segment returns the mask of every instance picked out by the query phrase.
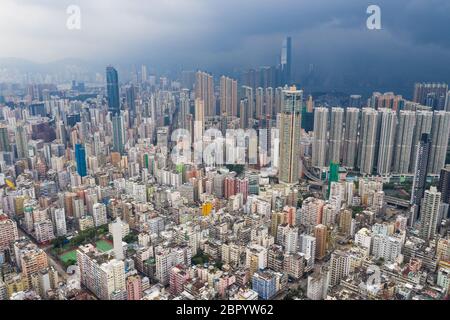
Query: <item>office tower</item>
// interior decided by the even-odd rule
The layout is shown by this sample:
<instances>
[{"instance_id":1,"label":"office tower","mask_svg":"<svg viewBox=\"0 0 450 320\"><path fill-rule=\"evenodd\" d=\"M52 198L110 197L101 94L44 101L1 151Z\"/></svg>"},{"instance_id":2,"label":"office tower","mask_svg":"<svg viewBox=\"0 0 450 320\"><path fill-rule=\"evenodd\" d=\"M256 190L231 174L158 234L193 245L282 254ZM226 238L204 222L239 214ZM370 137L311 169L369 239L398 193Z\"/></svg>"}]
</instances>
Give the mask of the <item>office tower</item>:
<instances>
[{"instance_id":1,"label":"office tower","mask_svg":"<svg viewBox=\"0 0 450 320\"><path fill-rule=\"evenodd\" d=\"M58 237L65 236L67 233L67 229L65 212L64 208L58 208L53 211L53 223L55 227L56 235Z\"/></svg>"},{"instance_id":2,"label":"office tower","mask_svg":"<svg viewBox=\"0 0 450 320\"><path fill-rule=\"evenodd\" d=\"M349 102L349 107L352 108L361 108L362 104L362 96L360 95L350 95Z\"/></svg>"},{"instance_id":3,"label":"office tower","mask_svg":"<svg viewBox=\"0 0 450 320\"><path fill-rule=\"evenodd\" d=\"M102 300L125 300L127 296L125 278L125 266L123 261L113 259L109 260L98 252L92 245L89 244L85 246L80 246L77 250L77 263L80 269L81 279L81 283L85 286L97 297Z\"/></svg>"},{"instance_id":4,"label":"office tower","mask_svg":"<svg viewBox=\"0 0 450 320\"><path fill-rule=\"evenodd\" d=\"M312 147L312 166L322 168L326 166L327 135L328 115L328 108L319 107L314 109L314 127Z\"/></svg>"},{"instance_id":5,"label":"office tower","mask_svg":"<svg viewBox=\"0 0 450 320\"><path fill-rule=\"evenodd\" d=\"M204 113L205 116L212 116L216 115L216 111L214 93L214 85L213 76L205 72L199 71L196 73L195 92L195 99L200 99L203 101Z\"/></svg>"},{"instance_id":6,"label":"office tower","mask_svg":"<svg viewBox=\"0 0 450 320\"><path fill-rule=\"evenodd\" d=\"M282 85L291 85L292 80L291 77L291 65L292 61L291 60L292 58L291 37L286 37L283 42L282 46L281 57L281 67L282 81Z\"/></svg>"},{"instance_id":7,"label":"office tower","mask_svg":"<svg viewBox=\"0 0 450 320\"><path fill-rule=\"evenodd\" d=\"M421 104L429 106L433 108L433 110L443 110L444 108L445 98L448 91L448 85L444 83L417 83L415 84L413 101Z\"/></svg>"},{"instance_id":8,"label":"office tower","mask_svg":"<svg viewBox=\"0 0 450 320\"><path fill-rule=\"evenodd\" d=\"M223 75L220 79L220 115L225 115L230 116L237 117L237 105L238 101L237 94L237 81L233 79L229 78Z\"/></svg>"},{"instance_id":9,"label":"office tower","mask_svg":"<svg viewBox=\"0 0 450 320\"><path fill-rule=\"evenodd\" d=\"M12 243L17 240L18 240L18 231L16 222L14 220L7 218L9 217L5 214L1 213L0 216L0 251L4 251L2 250L9 248Z\"/></svg>"},{"instance_id":10,"label":"office tower","mask_svg":"<svg viewBox=\"0 0 450 320\"><path fill-rule=\"evenodd\" d=\"M416 124L414 128L414 133L413 137L411 154L410 167L410 172L414 172L416 163L417 150L418 146L423 134L425 133L430 135L432 126L433 118L433 112L425 110L417 110L416 113Z\"/></svg>"},{"instance_id":11,"label":"office tower","mask_svg":"<svg viewBox=\"0 0 450 320\"><path fill-rule=\"evenodd\" d=\"M327 164L333 162L338 164L340 163L343 140L344 109L339 107L335 107L331 109L330 125L329 142L329 152Z\"/></svg>"},{"instance_id":12,"label":"office tower","mask_svg":"<svg viewBox=\"0 0 450 320\"><path fill-rule=\"evenodd\" d=\"M378 111L381 115L380 120L380 139L378 151L377 171L379 175L389 175L391 171L391 167L392 163L394 146L397 124L397 115L395 111L388 109L383 108Z\"/></svg>"},{"instance_id":13,"label":"office tower","mask_svg":"<svg viewBox=\"0 0 450 320\"><path fill-rule=\"evenodd\" d=\"M261 120L264 113L265 116L264 107L264 89L260 87L257 87L255 93L255 118L259 120Z\"/></svg>"},{"instance_id":14,"label":"office tower","mask_svg":"<svg viewBox=\"0 0 450 320\"><path fill-rule=\"evenodd\" d=\"M240 117L239 115L240 123L240 127L241 129L245 129L248 128L249 124L249 110L248 112L249 107L249 103L248 99L241 99L239 103L239 109Z\"/></svg>"},{"instance_id":15,"label":"office tower","mask_svg":"<svg viewBox=\"0 0 450 320\"><path fill-rule=\"evenodd\" d=\"M450 134L450 112L440 111L435 111L433 114L433 120L431 134L431 144L430 157L428 165L428 172L431 174L439 174L441 169L444 167L449 140Z\"/></svg>"},{"instance_id":16,"label":"office tower","mask_svg":"<svg viewBox=\"0 0 450 320\"><path fill-rule=\"evenodd\" d=\"M406 174L409 172L411 156L412 148L413 137L416 119L414 111L401 110L399 116L399 121L395 144L393 167L393 172L401 174Z\"/></svg>"},{"instance_id":17,"label":"office tower","mask_svg":"<svg viewBox=\"0 0 450 320\"><path fill-rule=\"evenodd\" d=\"M314 227L314 236L316 239L316 251L315 249L316 254L316 258L320 260L321 259L325 257L327 249L327 228L324 224L320 224Z\"/></svg>"},{"instance_id":18,"label":"office tower","mask_svg":"<svg viewBox=\"0 0 450 320\"><path fill-rule=\"evenodd\" d=\"M450 165L446 165L445 167L441 169L438 187L438 191L441 192L442 197L441 198L443 203L450 204Z\"/></svg>"},{"instance_id":19,"label":"office tower","mask_svg":"<svg viewBox=\"0 0 450 320\"><path fill-rule=\"evenodd\" d=\"M370 108L363 108L362 111L361 121L360 138L358 157L359 168L361 174L371 175L374 166L375 156L376 141L377 129L377 113L374 109Z\"/></svg>"},{"instance_id":20,"label":"office tower","mask_svg":"<svg viewBox=\"0 0 450 320\"><path fill-rule=\"evenodd\" d=\"M358 146L359 116L360 111L356 108L347 108L345 118L345 133L343 150L342 161L344 167L350 168L354 168L357 154Z\"/></svg>"},{"instance_id":21,"label":"office tower","mask_svg":"<svg viewBox=\"0 0 450 320\"><path fill-rule=\"evenodd\" d=\"M0 125L0 152L6 152L10 150L10 144L9 139L8 130L7 126L3 125Z\"/></svg>"},{"instance_id":22,"label":"office tower","mask_svg":"<svg viewBox=\"0 0 450 320\"><path fill-rule=\"evenodd\" d=\"M116 115L120 113L120 98L119 94L118 75L116 69L109 65L106 69L107 92L108 110L111 112L112 116Z\"/></svg>"},{"instance_id":23,"label":"office tower","mask_svg":"<svg viewBox=\"0 0 450 320\"><path fill-rule=\"evenodd\" d=\"M126 87L126 102L129 113L129 127L133 126L135 117L136 117L136 87L132 84Z\"/></svg>"},{"instance_id":24,"label":"office tower","mask_svg":"<svg viewBox=\"0 0 450 320\"><path fill-rule=\"evenodd\" d=\"M280 155L279 178L280 181L286 183L293 183L297 182L299 175L299 169L300 154L299 149L301 125L301 112L303 91L297 90L295 86L282 91L282 109L280 115L280 126L279 130L280 134Z\"/></svg>"},{"instance_id":25,"label":"office tower","mask_svg":"<svg viewBox=\"0 0 450 320\"><path fill-rule=\"evenodd\" d=\"M92 209L92 214L94 222L95 227L98 227L107 224L107 217L106 206L102 203L94 203Z\"/></svg>"},{"instance_id":26,"label":"office tower","mask_svg":"<svg viewBox=\"0 0 450 320\"><path fill-rule=\"evenodd\" d=\"M339 284L341 280L348 276L350 271L350 259L347 253L340 250L336 250L331 254L330 267L330 286L334 286Z\"/></svg>"},{"instance_id":27,"label":"office tower","mask_svg":"<svg viewBox=\"0 0 450 320\"><path fill-rule=\"evenodd\" d=\"M118 260L123 260L124 258L123 248L122 241L122 223L120 217L116 217L118 218L112 223L111 229L113 238L114 258Z\"/></svg>"},{"instance_id":28,"label":"office tower","mask_svg":"<svg viewBox=\"0 0 450 320\"><path fill-rule=\"evenodd\" d=\"M436 187L430 187L430 189L425 191L422 205L420 211L420 219L419 234L422 239L426 240L430 240L435 236L438 220L440 205L441 198L441 194Z\"/></svg>"},{"instance_id":29,"label":"office tower","mask_svg":"<svg viewBox=\"0 0 450 320\"><path fill-rule=\"evenodd\" d=\"M123 117L119 114L117 114L112 117L113 137L113 151L122 154L124 153L124 136L123 121Z\"/></svg>"},{"instance_id":30,"label":"office tower","mask_svg":"<svg viewBox=\"0 0 450 320\"><path fill-rule=\"evenodd\" d=\"M83 145L81 144L76 144L75 147L75 156L77 172L81 177L83 177L87 175L86 156L85 149Z\"/></svg>"},{"instance_id":31,"label":"office tower","mask_svg":"<svg viewBox=\"0 0 450 320\"><path fill-rule=\"evenodd\" d=\"M15 138L17 151L17 155L19 159L26 158L28 157L28 140L26 130L23 125L17 125L16 129L15 130Z\"/></svg>"},{"instance_id":32,"label":"office tower","mask_svg":"<svg viewBox=\"0 0 450 320\"><path fill-rule=\"evenodd\" d=\"M428 167L429 167L428 163L430 158L430 151L431 147L430 136L427 134L425 132L420 140L417 148L416 163L414 169L414 178L412 187L411 192L411 204L413 205L420 206L425 190L425 185L427 181Z\"/></svg>"}]
</instances>

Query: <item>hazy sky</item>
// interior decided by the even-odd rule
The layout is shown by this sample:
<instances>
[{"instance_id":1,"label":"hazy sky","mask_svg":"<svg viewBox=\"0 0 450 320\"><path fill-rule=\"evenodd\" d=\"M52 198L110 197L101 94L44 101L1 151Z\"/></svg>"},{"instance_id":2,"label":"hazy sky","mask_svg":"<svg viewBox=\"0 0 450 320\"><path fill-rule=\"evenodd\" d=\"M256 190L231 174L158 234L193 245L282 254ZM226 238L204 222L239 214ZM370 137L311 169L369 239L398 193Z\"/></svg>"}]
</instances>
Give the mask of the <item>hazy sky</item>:
<instances>
[{"instance_id":1,"label":"hazy sky","mask_svg":"<svg viewBox=\"0 0 450 320\"><path fill-rule=\"evenodd\" d=\"M47 62L67 58L75 58L102 65L110 63L144 63L160 68L204 68L214 71L274 64L280 51L282 38L286 35L292 36L294 73L299 80L310 64L314 64L314 71L333 82L357 81L362 87L368 78L371 85L379 83L380 87L407 81L425 80L450 81L450 0L211 0L7 0L0 0L0 37L1 43L0 58L11 57L22 58L39 62ZM382 30L370 30L366 29L367 7L371 4L380 5ZM65 25L68 17L66 10L69 5L78 5L81 10L81 30L68 30Z\"/></svg>"}]
</instances>

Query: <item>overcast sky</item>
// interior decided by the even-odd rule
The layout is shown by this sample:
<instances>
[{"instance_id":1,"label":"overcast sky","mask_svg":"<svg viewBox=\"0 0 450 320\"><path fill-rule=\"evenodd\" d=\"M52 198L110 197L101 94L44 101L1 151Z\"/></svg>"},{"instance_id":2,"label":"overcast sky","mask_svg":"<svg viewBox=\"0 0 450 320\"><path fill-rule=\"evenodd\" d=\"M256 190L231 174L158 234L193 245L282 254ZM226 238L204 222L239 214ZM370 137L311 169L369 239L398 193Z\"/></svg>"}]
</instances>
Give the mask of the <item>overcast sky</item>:
<instances>
[{"instance_id":1,"label":"overcast sky","mask_svg":"<svg viewBox=\"0 0 450 320\"><path fill-rule=\"evenodd\" d=\"M75 58L102 65L110 63L146 63L157 68L175 69L202 68L214 71L274 64L280 52L281 42L284 36L292 35L294 75L300 79L303 72L313 63L317 72L333 74L332 81L339 81L339 76L364 82L364 78L370 78L372 84L379 82L381 87L393 82L425 80L450 81L450 0L201 0L0 0L0 58L13 57L40 62L47 62L67 58ZM367 7L371 4L380 5L382 30L370 30L366 29ZM65 25L68 17L66 10L69 5L78 5L81 10L81 30L68 30Z\"/></svg>"}]
</instances>

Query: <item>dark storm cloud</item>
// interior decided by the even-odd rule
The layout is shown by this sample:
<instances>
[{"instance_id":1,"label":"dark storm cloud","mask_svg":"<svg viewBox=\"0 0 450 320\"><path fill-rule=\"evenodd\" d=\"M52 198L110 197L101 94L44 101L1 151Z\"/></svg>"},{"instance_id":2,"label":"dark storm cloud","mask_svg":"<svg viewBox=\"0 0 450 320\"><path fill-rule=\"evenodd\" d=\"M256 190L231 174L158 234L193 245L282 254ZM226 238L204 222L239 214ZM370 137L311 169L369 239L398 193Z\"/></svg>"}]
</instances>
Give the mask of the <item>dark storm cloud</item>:
<instances>
[{"instance_id":1,"label":"dark storm cloud","mask_svg":"<svg viewBox=\"0 0 450 320\"><path fill-rule=\"evenodd\" d=\"M148 1L132 0L2 0L0 4L0 28L9 32L2 32L3 42L9 44L0 52L1 56L16 56L32 60L47 61L72 57L103 64L110 62L136 64L144 62L162 69L181 68L204 68L219 72L233 69L274 64L279 54L282 38L290 34L293 39L294 74L300 82L304 79L306 70L313 64L313 68L325 83L339 82L345 86L346 81L355 82L360 86L380 84L380 90L385 86L408 87L413 80L449 80L450 38L449 32L450 0L282 0L153 0ZM82 29L78 31L67 31L65 24L67 18L66 9L69 4L79 5L82 13ZM370 30L366 28L367 8L371 3L380 6L382 18L382 30Z\"/></svg>"}]
</instances>

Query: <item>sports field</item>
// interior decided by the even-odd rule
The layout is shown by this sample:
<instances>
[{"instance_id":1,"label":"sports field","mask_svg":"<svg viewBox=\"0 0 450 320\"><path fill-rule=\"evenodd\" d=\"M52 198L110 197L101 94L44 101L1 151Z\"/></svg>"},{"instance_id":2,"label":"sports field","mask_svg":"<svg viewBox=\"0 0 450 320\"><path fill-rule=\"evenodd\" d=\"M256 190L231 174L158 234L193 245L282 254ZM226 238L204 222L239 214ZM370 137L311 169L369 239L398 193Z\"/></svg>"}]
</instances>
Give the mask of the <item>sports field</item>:
<instances>
[{"instance_id":1,"label":"sports field","mask_svg":"<svg viewBox=\"0 0 450 320\"><path fill-rule=\"evenodd\" d=\"M104 252L111 250L113 247L113 246L109 241L105 240L100 240L96 242L96 248L101 251Z\"/></svg>"},{"instance_id":2,"label":"sports field","mask_svg":"<svg viewBox=\"0 0 450 320\"><path fill-rule=\"evenodd\" d=\"M75 249L64 252L63 254L59 255L59 259L64 263L66 263L70 260L76 261L76 249ZM106 252L112 249L114 247L113 246L109 241L105 240L100 240L96 242L96 248L102 252Z\"/></svg>"}]
</instances>

